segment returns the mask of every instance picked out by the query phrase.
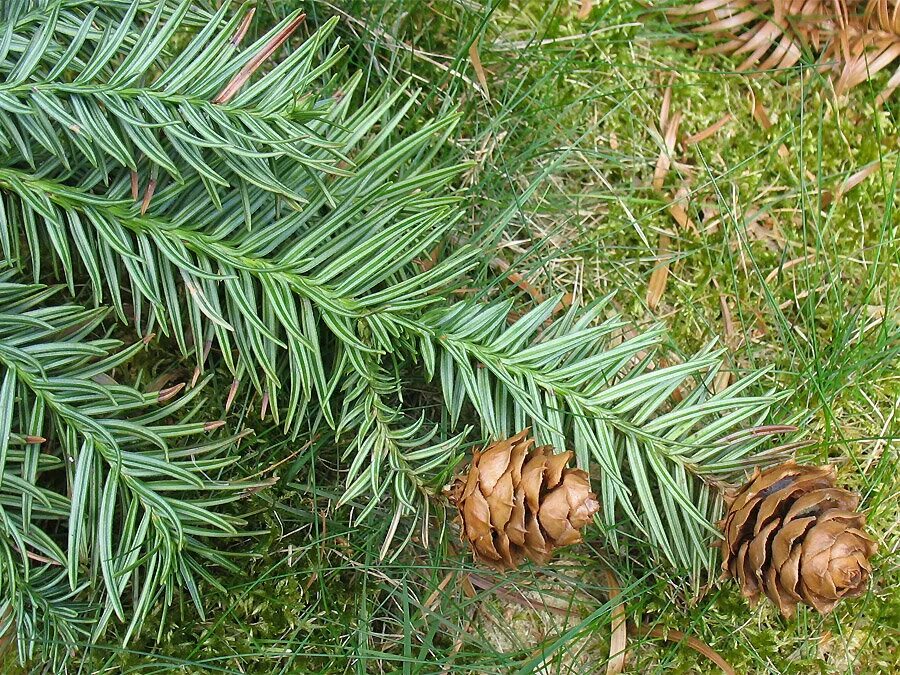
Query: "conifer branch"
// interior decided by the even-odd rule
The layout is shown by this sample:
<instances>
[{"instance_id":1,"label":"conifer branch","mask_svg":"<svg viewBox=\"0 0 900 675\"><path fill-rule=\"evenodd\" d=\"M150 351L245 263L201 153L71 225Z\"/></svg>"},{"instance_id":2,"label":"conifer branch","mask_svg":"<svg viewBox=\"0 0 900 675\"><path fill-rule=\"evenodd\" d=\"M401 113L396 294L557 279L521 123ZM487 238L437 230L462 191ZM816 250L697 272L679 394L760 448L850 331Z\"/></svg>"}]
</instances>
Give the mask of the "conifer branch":
<instances>
[{"instance_id":1,"label":"conifer branch","mask_svg":"<svg viewBox=\"0 0 900 675\"><path fill-rule=\"evenodd\" d=\"M137 630L164 587L177 583L189 589L196 587L195 575L203 575L201 559L227 564L220 554L202 542L203 537L237 533L241 520L216 513L216 505L232 500L253 482L220 481L207 477L229 467L237 458L230 452L237 437L229 437L203 444L185 444L178 439L198 436L218 427L219 423L190 422L170 423L175 416L191 417L190 407L202 392L202 384L184 396L174 398L182 386L146 393L108 381L108 373L131 358L144 343L121 349L115 340L90 338L107 312L48 303L61 289L19 284L9 272L0 275L0 417L5 425L0 431L0 549L0 585L18 623L20 656L27 659L34 644L36 626L21 622L39 610L29 603L39 602L47 613L45 627L54 626L54 603L83 592L89 579L98 579L100 585L92 589L90 605L82 609L93 617L93 633L98 636L113 613L126 619L122 598L131 578L141 578L140 600L130 613L128 635ZM55 482L44 479L61 471L65 474L65 490L52 489Z\"/></svg>"},{"instance_id":2,"label":"conifer branch","mask_svg":"<svg viewBox=\"0 0 900 675\"><path fill-rule=\"evenodd\" d=\"M715 394L711 385L724 358L713 346L664 369L655 363L663 332L655 327L628 339L607 299L556 313L559 298L550 298L510 323L510 312L525 305L483 293L478 301L460 300L454 291L482 278L498 254L474 241L424 269L415 263L440 243L452 243L462 211L453 185L462 167L434 161L458 118L443 116L402 137L397 131L418 95L404 86L360 94L358 74L343 81L331 71L343 52L330 39L332 20L301 43L286 37L301 24L297 12L245 47L251 10L201 12L190 2L44 0L5 5L0 21L0 171L0 250L13 267L0 281L0 526L0 618L16 628L23 660L38 646L97 638L114 615L127 623L126 640L135 634L153 606L182 588L202 610L197 580L211 577L204 564L229 565L212 540L241 533L242 522L221 507L266 481L233 480L236 436L191 442L219 425L194 422L206 378L187 391L144 392L109 381L109 373L144 348L101 337L128 323L140 338L153 332L196 364L197 377L210 368L227 368L232 385L219 404L227 411L242 383L251 383L264 416L270 414L291 438L324 438L340 457L344 503L363 504L354 517L392 514L382 555L411 535L466 444L502 438L531 425L539 442L574 450L580 467L593 471L613 547L620 527L651 542L661 558L697 573L711 568L709 529L717 507L709 482L757 460L764 437L733 432L760 424L779 395L752 395L765 372L758 372ZM53 472L64 474L64 491L41 480ZM178 51L175 35L191 36Z\"/></svg>"}]
</instances>

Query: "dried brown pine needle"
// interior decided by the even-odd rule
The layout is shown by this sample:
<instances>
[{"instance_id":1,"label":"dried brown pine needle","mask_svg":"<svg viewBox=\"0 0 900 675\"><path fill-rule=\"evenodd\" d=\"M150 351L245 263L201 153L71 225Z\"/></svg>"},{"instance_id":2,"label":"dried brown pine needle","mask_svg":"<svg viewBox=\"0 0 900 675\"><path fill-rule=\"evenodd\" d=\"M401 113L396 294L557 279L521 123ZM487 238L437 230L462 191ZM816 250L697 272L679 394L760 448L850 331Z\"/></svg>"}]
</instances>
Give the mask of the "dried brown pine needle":
<instances>
[{"instance_id":1,"label":"dried brown pine needle","mask_svg":"<svg viewBox=\"0 0 900 675\"><path fill-rule=\"evenodd\" d=\"M226 85L217 95L212 102L216 104L224 104L231 100L259 67L287 40L306 19L306 14L300 14L277 33L262 48ZM235 38L242 38L246 28L243 24ZM249 19L245 19L246 20L249 26Z\"/></svg>"},{"instance_id":2,"label":"dried brown pine needle","mask_svg":"<svg viewBox=\"0 0 900 675\"><path fill-rule=\"evenodd\" d=\"M682 112L675 113L670 119L664 102L664 107L665 117L661 116L661 123L660 127L663 135L664 148L660 152L654 172L652 183L653 190L662 191L666 177L671 167L677 138L678 131L682 117ZM667 89L669 95L671 90Z\"/></svg>"},{"instance_id":3,"label":"dried brown pine needle","mask_svg":"<svg viewBox=\"0 0 900 675\"><path fill-rule=\"evenodd\" d=\"M593 0L582 0L577 15L579 19L585 19L589 16L591 11L593 7Z\"/></svg>"},{"instance_id":4,"label":"dried brown pine needle","mask_svg":"<svg viewBox=\"0 0 900 675\"><path fill-rule=\"evenodd\" d=\"M671 257L669 248L672 240L666 235L662 234L659 239L657 257L658 263L651 275L648 285L646 300L648 306L651 310L655 310L659 303L664 293L666 287L669 271L669 262Z\"/></svg>"},{"instance_id":5,"label":"dried brown pine needle","mask_svg":"<svg viewBox=\"0 0 900 675\"><path fill-rule=\"evenodd\" d=\"M470 61L475 72L483 94L486 100L490 102L490 96L488 88L486 73L482 64L476 39L470 46L468 52Z\"/></svg>"},{"instance_id":6,"label":"dried brown pine needle","mask_svg":"<svg viewBox=\"0 0 900 675\"><path fill-rule=\"evenodd\" d=\"M699 23L693 30L698 33L715 35L721 43L707 51L744 57L736 69L743 72L787 69L797 65L804 53L812 53L818 60L823 71L831 71L836 93L842 94L895 64L900 58L900 0L703 0L671 8L668 12L673 18ZM900 84L900 65L875 100L880 106Z\"/></svg>"},{"instance_id":7,"label":"dried brown pine needle","mask_svg":"<svg viewBox=\"0 0 900 675\"><path fill-rule=\"evenodd\" d=\"M699 143L714 135L733 119L733 115L727 112L724 116L714 123L706 128L684 139L683 144L684 146L688 146Z\"/></svg>"}]
</instances>

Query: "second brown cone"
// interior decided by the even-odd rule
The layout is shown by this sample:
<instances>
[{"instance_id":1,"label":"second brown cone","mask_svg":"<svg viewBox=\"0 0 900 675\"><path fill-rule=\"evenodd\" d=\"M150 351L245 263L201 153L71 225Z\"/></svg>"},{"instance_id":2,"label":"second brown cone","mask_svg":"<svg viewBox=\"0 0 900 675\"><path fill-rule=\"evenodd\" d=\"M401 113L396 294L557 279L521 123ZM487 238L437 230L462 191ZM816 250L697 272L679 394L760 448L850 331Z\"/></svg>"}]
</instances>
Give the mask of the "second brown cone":
<instances>
[{"instance_id":1,"label":"second brown cone","mask_svg":"<svg viewBox=\"0 0 900 675\"><path fill-rule=\"evenodd\" d=\"M529 428L514 436L492 444L475 454L467 472L458 477L451 488L450 499L459 509L463 537L468 541L479 561L500 569L514 569L526 558L540 564L548 561L556 548L581 541L581 530L599 509L599 503L590 488L589 476L584 470L567 467L572 455L571 451L555 454L550 446L533 447L535 441L529 437Z\"/></svg>"},{"instance_id":2,"label":"second brown cone","mask_svg":"<svg viewBox=\"0 0 900 675\"><path fill-rule=\"evenodd\" d=\"M858 512L859 496L836 486L834 466L821 467L800 465L790 461L762 472L757 470L747 483L727 498L727 512L720 524L724 537L721 543L724 574L737 579L745 596L754 604L764 592L787 618L793 616L798 602L809 605L826 614L843 598L857 596L864 592L872 568L869 560L877 548L873 540L863 531L864 515Z\"/></svg>"}]
</instances>

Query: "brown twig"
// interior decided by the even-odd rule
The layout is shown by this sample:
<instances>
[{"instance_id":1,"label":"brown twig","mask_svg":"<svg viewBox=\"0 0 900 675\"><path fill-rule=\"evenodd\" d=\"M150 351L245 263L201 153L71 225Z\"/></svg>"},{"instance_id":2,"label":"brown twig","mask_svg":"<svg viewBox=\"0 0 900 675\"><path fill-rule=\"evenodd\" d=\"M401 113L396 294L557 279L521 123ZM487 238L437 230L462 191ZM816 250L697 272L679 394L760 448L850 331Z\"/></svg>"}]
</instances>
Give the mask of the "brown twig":
<instances>
[{"instance_id":1,"label":"brown twig","mask_svg":"<svg viewBox=\"0 0 900 675\"><path fill-rule=\"evenodd\" d=\"M662 629L658 627L645 625L633 627L631 632L636 636L667 640L673 642L686 644L687 646L713 662L727 675L736 675L736 672L720 654L699 639L674 629Z\"/></svg>"}]
</instances>

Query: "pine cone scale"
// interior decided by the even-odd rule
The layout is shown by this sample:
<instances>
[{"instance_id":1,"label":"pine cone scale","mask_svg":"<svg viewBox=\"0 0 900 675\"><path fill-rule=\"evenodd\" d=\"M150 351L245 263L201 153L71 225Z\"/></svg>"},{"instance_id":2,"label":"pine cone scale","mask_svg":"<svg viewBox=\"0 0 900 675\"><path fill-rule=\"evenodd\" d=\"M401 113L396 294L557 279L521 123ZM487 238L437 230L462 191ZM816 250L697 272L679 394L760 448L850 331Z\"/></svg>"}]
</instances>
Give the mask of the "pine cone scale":
<instances>
[{"instance_id":1,"label":"pine cone scale","mask_svg":"<svg viewBox=\"0 0 900 675\"><path fill-rule=\"evenodd\" d=\"M569 473L564 480L568 488L566 492L569 508L569 518L574 528L579 529L588 524L599 509L599 504L584 498L591 491L588 479L580 474Z\"/></svg>"},{"instance_id":2,"label":"pine cone scale","mask_svg":"<svg viewBox=\"0 0 900 675\"><path fill-rule=\"evenodd\" d=\"M822 487L826 484L823 479L818 478L807 480L800 480L771 494L762 501L756 516L756 525L755 530L758 532L763 523L767 523L773 518L777 518L779 508L789 499L796 495L803 495L811 489Z\"/></svg>"},{"instance_id":3,"label":"pine cone scale","mask_svg":"<svg viewBox=\"0 0 900 675\"><path fill-rule=\"evenodd\" d=\"M755 575L748 565L747 554L749 547L749 542L745 542L738 550L734 574L738 577L743 594L751 600L758 596L759 590L759 585Z\"/></svg>"},{"instance_id":4,"label":"pine cone scale","mask_svg":"<svg viewBox=\"0 0 900 675\"><path fill-rule=\"evenodd\" d=\"M513 510L513 482L512 475L508 473L502 476L495 485L493 490L487 498L487 502L490 510L491 525L498 530L503 530L509 521Z\"/></svg>"},{"instance_id":5,"label":"pine cone scale","mask_svg":"<svg viewBox=\"0 0 900 675\"><path fill-rule=\"evenodd\" d=\"M489 521L490 517L490 510L487 501L481 493L477 492L473 492L465 502L464 511L464 521L468 536L470 540L475 540L490 533Z\"/></svg>"},{"instance_id":6,"label":"pine cone scale","mask_svg":"<svg viewBox=\"0 0 900 675\"><path fill-rule=\"evenodd\" d=\"M802 537L803 537L809 528L816 519L813 517L808 517L797 520L793 520L785 525L776 535L772 543L772 558L774 566L779 569L787 562L790 557L795 542Z\"/></svg>"},{"instance_id":7,"label":"pine cone scale","mask_svg":"<svg viewBox=\"0 0 900 675\"><path fill-rule=\"evenodd\" d=\"M546 541L536 519L532 517L528 522L526 533L525 542L526 557L540 563L544 562L548 552Z\"/></svg>"},{"instance_id":8,"label":"pine cone scale","mask_svg":"<svg viewBox=\"0 0 900 675\"><path fill-rule=\"evenodd\" d=\"M757 576L762 575L763 567L768 559L770 550L769 541L775 530L780 524L778 521L773 521L762 529L759 533L755 535L750 544L748 554L749 561L752 569Z\"/></svg>"},{"instance_id":9,"label":"pine cone scale","mask_svg":"<svg viewBox=\"0 0 900 675\"><path fill-rule=\"evenodd\" d=\"M546 465L546 479L548 485L558 485L562 480L563 473L569 461L574 454L570 451L566 451L558 454L552 454L548 455Z\"/></svg>"},{"instance_id":10,"label":"pine cone scale","mask_svg":"<svg viewBox=\"0 0 900 675\"><path fill-rule=\"evenodd\" d=\"M522 471L522 480L521 484L524 492L525 500L528 509L533 513L539 512L539 504L540 490L543 482L546 465L546 458L541 454L536 454L530 460L526 462Z\"/></svg>"},{"instance_id":11,"label":"pine cone scale","mask_svg":"<svg viewBox=\"0 0 900 675\"><path fill-rule=\"evenodd\" d=\"M509 468L510 464L512 446L508 442L504 442L496 446L493 446L482 454L478 465L479 479L483 491L486 495L490 495L498 481Z\"/></svg>"},{"instance_id":12,"label":"pine cone scale","mask_svg":"<svg viewBox=\"0 0 900 675\"><path fill-rule=\"evenodd\" d=\"M589 476L582 470L567 467L574 453L566 451L555 455L549 446L534 448L527 429L514 437L497 442L476 453L466 475L457 478L450 490L451 499L459 510L463 532L477 559L492 566L504 569L514 568L527 558L539 563L547 562L556 548L581 541L581 530L599 509L599 504L590 489Z\"/></svg>"},{"instance_id":13,"label":"pine cone scale","mask_svg":"<svg viewBox=\"0 0 900 675\"><path fill-rule=\"evenodd\" d=\"M806 502L802 499L797 502L798 511L801 508L811 512L818 510L822 511L839 510L845 512L854 513L858 507L860 502L859 496L842 489L836 488L829 488L815 491L806 496Z\"/></svg>"},{"instance_id":14,"label":"pine cone scale","mask_svg":"<svg viewBox=\"0 0 900 675\"><path fill-rule=\"evenodd\" d=\"M876 544L863 530L865 517L854 510L859 506L859 497L848 491L834 487L834 467L808 467L789 462L764 472L756 471L746 485L728 497L729 507L725 517L720 523L724 538L721 544L724 576L736 577L744 595L754 604L762 593L769 597L786 617L792 616L798 603L803 602L823 613L829 612L840 599L862 594L872 570L869 559L876 551Z\"/></svg>"},{"instance_id":15,"label":"pine cone scale","mask_svg":"<svg viewBox=\"0 0 900 675\"><path fill-rule=\"evenodd\" d=\"M506 528L505 533L511 542L518 546L524 546L526 534L525 505L524 490L520 486L516 491L513 508L509 522Z\"/></svg>"}]
</instances>

